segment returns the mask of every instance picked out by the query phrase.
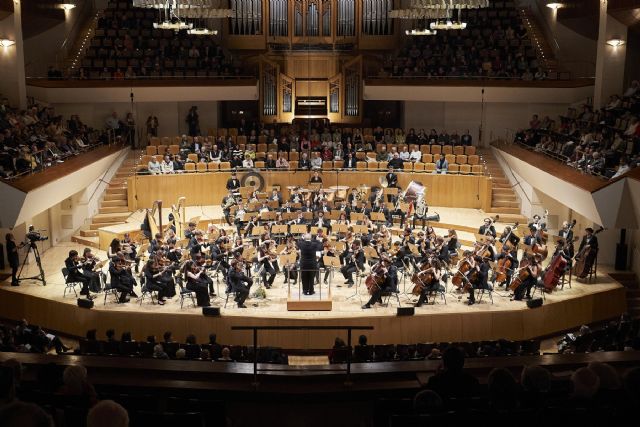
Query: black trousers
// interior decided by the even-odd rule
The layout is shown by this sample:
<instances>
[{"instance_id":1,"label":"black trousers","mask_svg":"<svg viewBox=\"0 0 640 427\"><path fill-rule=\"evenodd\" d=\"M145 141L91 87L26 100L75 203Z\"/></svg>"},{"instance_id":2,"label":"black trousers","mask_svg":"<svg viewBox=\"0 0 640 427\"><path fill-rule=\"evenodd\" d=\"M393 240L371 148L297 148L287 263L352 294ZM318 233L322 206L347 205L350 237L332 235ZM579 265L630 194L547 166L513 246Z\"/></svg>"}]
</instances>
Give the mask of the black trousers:
<instances>
[{"instance_id":1,"label":"black trousers","mask_svg":"<svg viewBox=\"0 0 640 427\"><path fill-rule=\"evenodd\" d=\"M196 295L197 305L202 307L206 307L211 306L208 291L208 286L205 280L199 281L189 281L186 286L188 290L195 292Z\"/></svg>"},{"instance_id":2,"label":"black trousers","mask_svg":"<svg viewBox=\"0 0 640 427\"><path fill-rule=\"evenodd\" d=\"M276 276L276 272L272 265L269 263L265 263L263 264L264 268L262 274L262 279L266 287L269 288L271 287L274 281Z\"/></svg>"},{"instance_id":3,"label":"black trousers","mask_svg":"<svg viewBox=\"0 0 640 427\"><path fill-rule=\"evenodd\" d=\"M534 287L537 282L537 278L529 277L515 290L514 295L514 299L521 300L525 295L529 297L531 293L531 289Z\"/></svg>"},{"instance_id":4,"label":"black trousers","mask_svg":"<svg viewBox=\"0 0 640 427\"><path fill-rule=\"evenodd\" d=\"M249 295L250 288L253 282L250 282L248 286L246 286L242 284L233 286L232 289L236 294L235 301L239 306L243 304Z\"/></svg>"},{"instance_id":5,"label":"black trousers","mask_svg":"<svg viewBox=\"0 0 640 427\"><path fill-rule=\"evenodd\" d=\"M90 278L87 277L82 274L70 274L67 279L70 282L78 282L82 284L82 288L80 294L83 295L89 295L89 290Z\"/></svg>"},{"instance_id":6,"label":"black trousers","mask_svg":"<svg viewBox=\"0 0 640 427\"><path fill-rule=\"evenodd\" d=\"M382 296L383 290L376 286L374 291L371 295L371 297L367 303L367 305L373 305L377 302L382 303Z\"/></svg>"},{"instance_id":7,"label":"black trousers","mask_svg":"<svg viewBox=\"0 0 640 427\"><path fill-rule=\"evenodd\" d=\"M298 272L296 268L294 267L284 267L283 270L285 279L285 283L289 280L291 280L296 281L298 276Z\"/></svg>"},{"instance_id":8,"label":"black trousers","mask_svg":"<svg viewBox=\"0 0 640 427\"><path fill-rule=\"evenodd\" d=\"M303 290L304 293L310 293L314 292L314 283L316 275L318 272L317 266L316 268L307 268L301 267L301 278Z\"/></svg>"},{"instance_id":9,"label":"black trousers","mask_svg":"<svg viewBox=\"0 0 640 427\"><path fill-rule=\"evenodd\" d=\"M341 268L340 270L345 279L346 280L350 283L354 283L353 278L353 273L357 272L357 266L354 264L349 264L351 265L346 265Z\"/></svg>"},{"instance_id":10,"label":"black trousers","mask_svg":"<svg viewBox=\"0 0 640 427\"><path fill-rule=\"evenodd\" d=\"M12 285L18 285L18 280L17 275L19 267L19 262L16 260L10 260L9 263L11 268L12 280Z\"/></svg>"}]
</instances>

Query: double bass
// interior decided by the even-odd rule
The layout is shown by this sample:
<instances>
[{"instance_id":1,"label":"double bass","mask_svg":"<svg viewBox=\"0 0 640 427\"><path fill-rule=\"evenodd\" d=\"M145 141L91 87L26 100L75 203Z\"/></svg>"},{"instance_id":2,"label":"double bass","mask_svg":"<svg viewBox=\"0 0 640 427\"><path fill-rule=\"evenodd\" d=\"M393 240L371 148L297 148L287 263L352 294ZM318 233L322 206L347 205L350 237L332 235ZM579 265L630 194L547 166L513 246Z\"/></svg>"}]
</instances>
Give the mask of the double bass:
<instances>
[{"instance_id":1,"label":"double bass","mask_svg":"<svg viewBox=\"0 0 640 427\"><path fill-rule=\"evenodd\" d=\"M519 269L512 279L511 283L509 286L509 291L515 292L522 284L531 274L531 272L528 267L530 263L529 259L525 258L522 261Z\"/></svg>"},{"instance_id":2,"label":"double bass","mask_svg":"<svg viewBox=\"0 0 640 427\"><path fill-rule=\"evenodd\" d=\"M585 245L575 257L574 273L577 277L582 279L586 278L593 264L594 259L593 248L589 245ZM600 229L594 232L593 235L594 236L605 229L601 226Z\"/></svg>"}]
</instances>

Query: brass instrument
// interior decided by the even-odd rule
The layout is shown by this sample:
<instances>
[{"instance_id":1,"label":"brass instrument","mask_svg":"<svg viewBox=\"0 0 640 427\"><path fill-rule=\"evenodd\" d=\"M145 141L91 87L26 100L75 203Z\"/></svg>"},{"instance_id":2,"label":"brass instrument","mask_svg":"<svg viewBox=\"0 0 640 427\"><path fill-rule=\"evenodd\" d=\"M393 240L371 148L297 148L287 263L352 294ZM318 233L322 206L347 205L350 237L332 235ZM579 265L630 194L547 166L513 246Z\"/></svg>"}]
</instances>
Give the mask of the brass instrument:
<instances>
[{"instance_id":1,"label":"brass instrument","mask_svg":"<svg viewBox=\"0 0 640 427\"><path fill-rule=\"evenodd\" d=\"M380 177L379 178L379 182L382 188L387 188L388 186L388 182L386 178L386 176L382 176Z\"/></svg>"}]
</instances>

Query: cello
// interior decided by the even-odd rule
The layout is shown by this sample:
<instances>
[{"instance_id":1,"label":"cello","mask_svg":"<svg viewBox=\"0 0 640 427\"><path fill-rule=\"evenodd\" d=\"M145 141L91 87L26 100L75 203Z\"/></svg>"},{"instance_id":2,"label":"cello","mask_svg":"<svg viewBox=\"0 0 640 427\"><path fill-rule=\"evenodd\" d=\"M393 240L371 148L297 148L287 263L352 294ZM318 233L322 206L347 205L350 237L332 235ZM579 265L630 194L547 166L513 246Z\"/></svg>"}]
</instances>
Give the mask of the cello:
<instances>
[{"instance_id":1,"label":"cello","mask_svg":"<svg viewBox=\"0 0 640 427\"><path fill-rule=\"evenodd\" d=\"M468 258L469 254L466 254L465 258L460 261L458 267L458 271L453 275L452 280L452 284L456 286L459 291L462 287L466 279L466 275L473 267L471 263Z\"/></svg>"},{"instance_id":2,"label":"cello","mask_svg":"<svg viewBox=\"0 0 640 427\"><path fill-rule=\"evenodd\" d=\"M384 283L387 270L380 262L372 268L371 273L365 280L365 284L367 288L370 295L373 295L376 291L380 290L383 283Z\"/></svg>"},{"instance_id":3,"label":"cello","mask_svg":"<svg viewBox=\"0 0 640 427\"><path fill-rule=\"evenodd\" d=\"M534 254L538 254L542 256L542 260L546 259L548 255L548 248L546 243L547 241L547 233L542 229L542 225L540 225L545 223L543 221L541 224L539 223L535 234L536 238L536 242L532 245L532 251ZM545 210L545 213L541 221L547 218L548 214L548 210ZM540 239L541 243L538 243L538 238Z\"/></svg>"},{"instance_id":4,"label":"cello","mask_svg":"<svg viewBox=\"0 0 640 427\"><path fill-rule=\"evenodd\" d=\"M515 292L522 284L531 274L531 273L528 267L531 261L527 258L523 258L519 269L516 274L514 274L513 278L509 287L509 291Z\"/></svg>"}]
</instances>

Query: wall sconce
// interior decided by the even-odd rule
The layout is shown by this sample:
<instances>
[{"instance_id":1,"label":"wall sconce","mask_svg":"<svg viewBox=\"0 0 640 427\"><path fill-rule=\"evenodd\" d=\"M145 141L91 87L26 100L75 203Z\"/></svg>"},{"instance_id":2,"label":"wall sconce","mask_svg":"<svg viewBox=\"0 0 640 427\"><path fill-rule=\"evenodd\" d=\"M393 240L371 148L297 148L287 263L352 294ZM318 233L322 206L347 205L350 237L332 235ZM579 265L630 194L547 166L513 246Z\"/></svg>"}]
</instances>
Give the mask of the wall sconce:
<instances>
[{"instance_id":1,"label":"wall sconce","mask_svg":"<svg viewBox=\"0 0 640 427\"><path fill-rule=\"evenodd\" d=\"M72 3L63 3L59 5L60 8L66 11L68 11L76 7L76 5Z\"/></svg>"},{"instance_id":2,"label":"wall sconce","mask_svg":"<svg viewBox=\"0 0 640 427\"><path fill-rule=\"evenodd\" d=\"M616 47L624 45L626 43L625 40L620 37L621 36L614 35L614 36L606 41L607 44L611 46Z\"/></svg>"},{"instance_id":3,"label":"wall sconce","mask_svg":"<svg viewBox=\"0 0 640 427\"><path fill-rule=\"evenodd\" d=\"M0 39L0 46L4 47L5 48L9 47L15 44L15 42L14 40L4 39Z\"/></svg>"},{"instance_id":4,"label":"wall sconce","mask_svg":"<svg viewBox=\"0 0 640 427\"><path fill-rule=\"evenodd\" d=\"M546 4L547 7L555 10L560 8L564 6L563 3L554 2L550 2Z\"/></svg>"}]
</instances>

